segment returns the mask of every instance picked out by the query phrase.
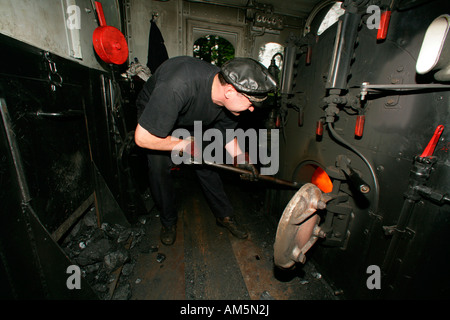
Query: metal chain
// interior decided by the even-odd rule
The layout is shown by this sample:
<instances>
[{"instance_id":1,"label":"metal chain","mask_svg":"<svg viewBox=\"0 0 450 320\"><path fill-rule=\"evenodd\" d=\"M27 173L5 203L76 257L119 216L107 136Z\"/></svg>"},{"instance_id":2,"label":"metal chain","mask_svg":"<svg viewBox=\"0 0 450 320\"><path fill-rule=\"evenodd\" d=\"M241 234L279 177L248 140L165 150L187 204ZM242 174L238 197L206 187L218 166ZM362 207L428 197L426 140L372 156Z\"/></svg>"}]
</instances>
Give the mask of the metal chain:
<instances>
[{"instance_id":1,"label":"metal chain","mask_svg":"<svg viewBox=\"0 0 450 320\"><path fill-rule=\"evenodd\" d=\"M63 80L62 76L58 73L56 66L56 64L51 58L50 52L47 51L44 53L44 57L48 63L49 67L48 79L50 82L52 91L56 91L56 87L62 87Z\"/></svg>"}]
</instances>

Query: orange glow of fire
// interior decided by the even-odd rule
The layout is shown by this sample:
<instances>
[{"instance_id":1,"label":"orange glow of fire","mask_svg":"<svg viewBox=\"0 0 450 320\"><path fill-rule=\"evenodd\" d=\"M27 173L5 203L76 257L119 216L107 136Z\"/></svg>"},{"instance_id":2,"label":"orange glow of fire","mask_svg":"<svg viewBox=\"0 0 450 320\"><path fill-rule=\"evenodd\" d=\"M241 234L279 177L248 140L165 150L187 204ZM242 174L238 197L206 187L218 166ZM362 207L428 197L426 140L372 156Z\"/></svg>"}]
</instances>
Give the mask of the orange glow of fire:
<instances>
[{"instance_id":1,"label":"orange glow of fire","mask_svg":"<svg viewBox=\"0 0 450 320\"><path fill-rule=\"evenodd\" d=\"M318 187L319 189L325 193L329 193L333 190L333 185L331 180L328 175L321 167L317 167L311 179L311 183L312 183Z\"/></svg>"}]
</instances>

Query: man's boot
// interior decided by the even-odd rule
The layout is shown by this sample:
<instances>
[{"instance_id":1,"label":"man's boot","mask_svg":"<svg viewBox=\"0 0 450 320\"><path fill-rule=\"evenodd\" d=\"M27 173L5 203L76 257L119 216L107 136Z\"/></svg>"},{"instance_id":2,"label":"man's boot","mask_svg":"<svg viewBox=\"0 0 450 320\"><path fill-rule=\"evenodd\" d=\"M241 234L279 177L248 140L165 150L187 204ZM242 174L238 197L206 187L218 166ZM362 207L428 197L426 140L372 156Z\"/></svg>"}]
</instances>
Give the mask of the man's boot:
<instances>
[{"instance_id":1,"label":"man's boot","mask_svg":"<svg viewBox=\"0 0 450 320\"><path fill-rule=\"evenodd\" d=\"M236 237L240 239L245 239L249 236L247 232L243 227L238 224L234 217L225 217L223 218L216 218L216 221L218 225L227 229Z\"/></svg>"},{"instance_id":2,"label":"man's boot","mask_svg":"<svg viewBox=\"0 0 450 320\"><path fill-rule=\"evenodd\" d=\"M161 230L160 237L161 242L165 245L171 245L175 242L176 236L176 225L175 225L168 227L162 226Z\"/></svg>"}]
</instances>

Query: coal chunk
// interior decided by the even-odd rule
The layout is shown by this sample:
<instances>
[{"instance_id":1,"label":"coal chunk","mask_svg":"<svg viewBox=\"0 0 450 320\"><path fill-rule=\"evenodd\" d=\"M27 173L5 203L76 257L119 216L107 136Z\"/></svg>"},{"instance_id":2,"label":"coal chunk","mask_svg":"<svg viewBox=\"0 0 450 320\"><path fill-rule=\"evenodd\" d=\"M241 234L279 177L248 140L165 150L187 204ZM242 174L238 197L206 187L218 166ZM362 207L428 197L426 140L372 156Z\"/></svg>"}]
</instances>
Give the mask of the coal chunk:
<instances>
[{"instance_id":1,"label":"coal chunk","mask_svg":"<svg viewBox=\"0 0 450 320\"><path fill-rule=\"evenodd\" d=\"M124 248L120 248L117 250L109 253L104 256L104 264L108 269L113 271L115 270L129 260L130 256L128 251Z\"/></svg>"},{"instance_id":2,"label":"coal chunk","mask_svg":"<svg viewBox=\"0 0 450 320\"><path fill-rule=\"evenodd\" d=\"M88 244L80 253L75 260L79 266L84 266L89 265L103 260L104 256L110 251L111 245L108 239L98 239L100 240Z\"/></svg>"},{"instance_id":3,"label":"coal chunk","mask_svg":"<svg viewBox=\"0 0 450 320\"><path fill-rule=\"evenodd\" d=\"M117 288L115 290L113 295L112 300L129 300L131 297L132 293L131 286L128 282L124 282L124 283L119 284Z\"/></svg>"},{"instance_id":4,"label":"coal chunk","mask_svg":"<svg viewBox=\"0 0 450 320\"><path fill-rule=\"evenodd\" d=\"M161 263L166 259L166 255L162 253L158 253L156 258L157 262Z\"/></svg>"},{"instance_id":5,"label":"coal chunk","mask_svg":"<svg viewBox=\"0 0 450 320\"><path fill-rule=\"evenodd\" d=\"M128 277L133 273L134 263L131 253L131 249L140 243L141 239L145 233L141 224L133 227L125 227L119 224L102 223L99 227L97 217L94 209L89 209L71 229L62 241L61 246L71 261L79 266L83 276L101 300L126 300L131 298L131 287L128 282ZM115 272L122 266L121 272ZM115 287L113 294L112 290L112 286ZM117 281L118 285L114 285Z\"/></svg>"}]
</instances>

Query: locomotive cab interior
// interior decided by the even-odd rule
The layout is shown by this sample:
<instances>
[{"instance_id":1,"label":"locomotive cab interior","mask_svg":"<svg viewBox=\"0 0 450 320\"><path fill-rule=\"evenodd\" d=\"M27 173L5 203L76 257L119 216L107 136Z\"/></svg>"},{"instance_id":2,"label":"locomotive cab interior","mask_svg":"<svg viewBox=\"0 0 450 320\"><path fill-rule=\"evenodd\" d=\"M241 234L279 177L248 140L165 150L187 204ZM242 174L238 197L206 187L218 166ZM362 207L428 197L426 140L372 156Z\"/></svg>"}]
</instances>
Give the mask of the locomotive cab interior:
<instances>
[{"instance_id":1,"label":"locomotive cab interior","mask_svg":"<svg viewBox=\"0 0 450 320\"><path fill-rule=\"evenodd\" d=\"M143 300L210 301L251 300L257 306L270 306L271 300L425 300L450 298L450 239L450 163L449 159L450 83L450 3L446 0L97 0L0 0L0 114L0 188L0 297L5 300ZM235 166L207 162L175 165L170 172L175 180L178 225L175 244L167 246L160 243L160 212L150 190L146 150L136 145L135 132L139 119L136 100L143 87L165 60L179 56L191 56L219 66L236 57L252 58L266 67L278 86L263 103L265 107L241 113L238 128L258 134L255 141L249 134L241 147L251 153L261 174L254 180L247 180ZM193 170L202 164L219 173L240 223L248 230L249 238L239 240L217 225Z\"/></svg>"}]
</instances>

